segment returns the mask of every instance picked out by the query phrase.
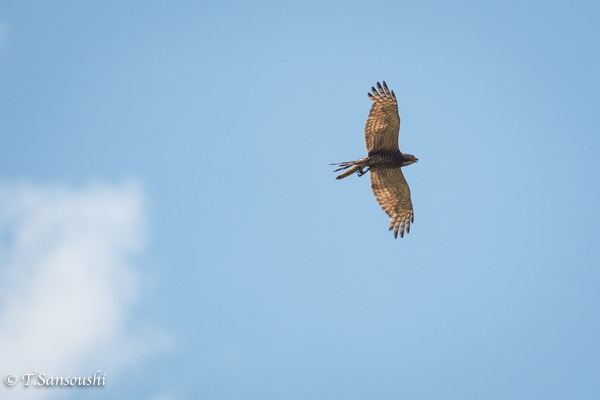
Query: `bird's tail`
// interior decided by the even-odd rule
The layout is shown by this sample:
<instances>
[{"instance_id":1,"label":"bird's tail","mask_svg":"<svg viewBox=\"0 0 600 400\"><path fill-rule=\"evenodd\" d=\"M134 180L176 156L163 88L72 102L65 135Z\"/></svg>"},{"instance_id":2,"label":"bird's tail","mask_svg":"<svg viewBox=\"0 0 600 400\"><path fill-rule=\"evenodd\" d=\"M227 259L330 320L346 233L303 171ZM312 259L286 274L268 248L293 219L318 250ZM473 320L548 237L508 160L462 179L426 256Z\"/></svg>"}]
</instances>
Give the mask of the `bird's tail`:
<instances>
[{"instance_id":1,"label":"bird's tail","mask_svg":"<svg viewBox=\"0 0 600 400\"><path fill-rule=\"evenodd\" d=\"M366 165L366 158L364 158L359 160L332 164L330 165L336 165L341 167L333 171L336 172L343 170L349 169L349 170L337 176L335 180L339 180L358 172L359 176L361 176L364 174L363 169Z\"/></svg>"}]
</instances>

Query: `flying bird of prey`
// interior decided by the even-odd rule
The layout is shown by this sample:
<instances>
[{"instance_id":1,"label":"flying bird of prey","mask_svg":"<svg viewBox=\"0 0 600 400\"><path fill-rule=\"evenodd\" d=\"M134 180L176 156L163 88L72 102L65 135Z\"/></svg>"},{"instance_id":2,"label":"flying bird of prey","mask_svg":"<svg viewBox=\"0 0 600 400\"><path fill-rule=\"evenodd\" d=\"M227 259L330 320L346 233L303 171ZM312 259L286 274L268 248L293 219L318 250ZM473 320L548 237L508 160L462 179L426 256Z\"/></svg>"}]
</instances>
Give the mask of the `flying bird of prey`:
<instances>
[{"instance_id":1,"label":"flying bird of prey","mask_svg":"<svg viewBox=\"0 0 600 400\"><path fill-rule=\"evenodd\" d=\"M358 160L333 164L341 167L333 172L349 169L335 178L339 180L356 173L359 177L370 171L371 188L377 201L390 218L389 230L394 229L394 237L403 237L405 229L409 234L411 224L414 220L414 216L409 187L403 175L401 168L419 161L415 156L400 152L398 144L400 122L396 97L393 91L389 90L384 80L382 86L378 81L377 88L372 87L372 93L367 93L373 103L364 130L367 157Z\"/></svg>"}]
</instances>

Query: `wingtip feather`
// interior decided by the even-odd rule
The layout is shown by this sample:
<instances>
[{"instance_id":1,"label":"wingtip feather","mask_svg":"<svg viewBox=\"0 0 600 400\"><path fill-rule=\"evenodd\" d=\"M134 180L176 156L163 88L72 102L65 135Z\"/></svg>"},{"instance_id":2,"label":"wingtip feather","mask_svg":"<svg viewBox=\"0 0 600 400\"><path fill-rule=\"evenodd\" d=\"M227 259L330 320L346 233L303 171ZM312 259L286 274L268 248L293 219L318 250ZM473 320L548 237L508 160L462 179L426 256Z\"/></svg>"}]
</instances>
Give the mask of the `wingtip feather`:
<instances>
[{"instance_id":1,"label":"wingtip feather","mask_svg":"<svg viewBox=\"0 0 600 400\"><path fill-rule=\"evenodd\" d=\"M383 81L383 85L384 91L386 95L391 97L391 94L389 89L385 81Z\"/></svg>"}]
</instances>

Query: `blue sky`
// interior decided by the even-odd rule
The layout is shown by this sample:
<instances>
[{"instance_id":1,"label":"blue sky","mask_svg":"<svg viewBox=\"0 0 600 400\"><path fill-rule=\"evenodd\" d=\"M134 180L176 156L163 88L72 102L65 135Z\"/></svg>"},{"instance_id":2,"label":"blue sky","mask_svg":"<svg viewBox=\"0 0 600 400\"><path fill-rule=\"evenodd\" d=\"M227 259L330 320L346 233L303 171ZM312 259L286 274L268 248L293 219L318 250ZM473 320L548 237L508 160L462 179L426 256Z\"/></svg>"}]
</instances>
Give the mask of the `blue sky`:
<instances>
[{"instance_id":1,"label":"blue sky","mask_svg":"<svg viewBox=\"0 0 600 400\"><path fill-rule=\"evenodd\" d=\"M600 395L599 372L600 251L598 247L600 172L598 145L600 6L593 1L423 2L115 2L59 2L31 4L11 3L0 7L0 244L0 340L12 357L3 358L0 374L20 374L36 369L52 374L89 375L99 368L108 375L104 389L40 390L2 386L11 398L226 399L470 399L593 398ZM372 197L367 176L336 181L330 163L364 157L363 127L371 104L365 93L383 79L398 96L401 120L400 148L421 160L403 171L411 189L416 218L409 235L394 241L386 216ZM73 315L54 311L73 303ZM42 343L33 350L27 340Z\"/></svg>"}]
</instances>

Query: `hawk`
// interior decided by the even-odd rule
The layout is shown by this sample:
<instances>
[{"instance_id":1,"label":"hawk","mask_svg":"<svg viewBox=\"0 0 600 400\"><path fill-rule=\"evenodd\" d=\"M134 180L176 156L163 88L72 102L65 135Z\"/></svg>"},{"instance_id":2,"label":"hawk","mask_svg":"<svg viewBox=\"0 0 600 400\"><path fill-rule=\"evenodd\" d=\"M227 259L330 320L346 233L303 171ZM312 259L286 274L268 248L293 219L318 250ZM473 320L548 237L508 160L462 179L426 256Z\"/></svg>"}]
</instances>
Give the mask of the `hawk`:
<instances>
[{"instance_id":1,"label":"hawk","mask_svg":"<svg viewBox=\"0 0 600 400\"><path fill-rule=\"evenodd\" d=\"M397 101L394 92L389 90L385 81L383 81L383 86L377 81L377 88L373 87L368 95L373 103L364 130L367 157L358 160L332 164L341 166L333 172L349 169L335 178L339 180L356 173L359 177L370 171L371 189L378 203L390 218L389 230L394 229L394 238L403 237L405 229L409 234L411 224L414 220L414 216L409 187L403 175L401 168L419 161L415 156L400 152L398 142L400 123Z\"/></svg>"}]
</instances>

